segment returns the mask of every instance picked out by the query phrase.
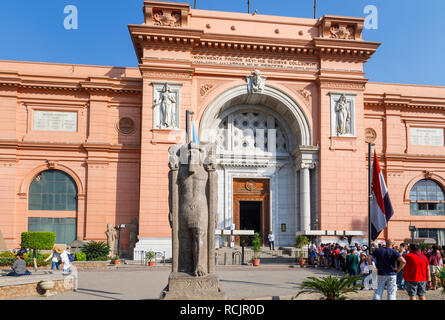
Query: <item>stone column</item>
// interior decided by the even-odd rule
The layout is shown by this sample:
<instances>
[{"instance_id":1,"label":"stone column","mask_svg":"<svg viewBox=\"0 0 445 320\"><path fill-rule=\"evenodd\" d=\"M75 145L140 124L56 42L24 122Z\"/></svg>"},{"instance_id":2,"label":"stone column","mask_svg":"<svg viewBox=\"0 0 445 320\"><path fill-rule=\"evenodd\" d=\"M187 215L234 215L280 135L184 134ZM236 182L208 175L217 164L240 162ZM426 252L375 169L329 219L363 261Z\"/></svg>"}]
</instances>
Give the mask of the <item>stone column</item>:
<instances>
[{"instance_id":1,"label":"stone column","mask_svg":"<svg viewBox=\"0 0 445 320\"><path fill-rule=\"evenodd\" d=\"M311 215L310 192L310 174L309 169L313 168L313 164L302 163L300 166L300 203L301 225L301 230L306 231L311 230Z\"/></svg>"}]
</instances>

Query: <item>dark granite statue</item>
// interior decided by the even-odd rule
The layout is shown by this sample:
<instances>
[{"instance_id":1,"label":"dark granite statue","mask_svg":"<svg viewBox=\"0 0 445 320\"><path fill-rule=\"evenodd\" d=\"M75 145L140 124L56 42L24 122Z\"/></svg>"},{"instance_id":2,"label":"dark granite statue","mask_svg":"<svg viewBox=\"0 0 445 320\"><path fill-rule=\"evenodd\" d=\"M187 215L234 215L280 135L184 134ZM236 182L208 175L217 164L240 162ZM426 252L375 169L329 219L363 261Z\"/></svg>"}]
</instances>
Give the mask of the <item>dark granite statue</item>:
<instances>
[{"instance_id":1,"label":"dark granite statue","mask_svg":"<svg viewBox=\"0 0 445 320\"><path fill-rule=\"evenodd\" d=\"M214 146L209 144L205 145L190 143L182 146L176 145L169 148L169 219L172 230L172 272L169 278L169 284L161 296L164 299L224 299L225 295L220 291L217 277L215 273L215 238L217 199L217 179L214 155Z\"/></svg>"}]
</instances>

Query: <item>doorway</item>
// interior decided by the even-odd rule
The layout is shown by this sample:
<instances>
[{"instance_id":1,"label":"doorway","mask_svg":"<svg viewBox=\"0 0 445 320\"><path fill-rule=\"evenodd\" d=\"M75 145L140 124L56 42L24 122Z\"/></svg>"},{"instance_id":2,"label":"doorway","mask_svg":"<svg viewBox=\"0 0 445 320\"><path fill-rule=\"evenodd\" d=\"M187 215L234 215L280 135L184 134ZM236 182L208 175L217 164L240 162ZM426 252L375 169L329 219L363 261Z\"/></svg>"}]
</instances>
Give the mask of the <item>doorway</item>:
<instances>
[{"instance_id":1,"label":"doorway","mask_svg":"<svg viewBox=\"0 0 445 320\"><path fill-rule=\"evenodd\" d=\"M267 235L270 230L269 191L269 179L259 179L237 178L233 182L233 186L234 222L236 230L253 230L261 235L263 242L266 243ZM238 235L235 239L235 244L240 246L240 238Z\"/></svg>"},{"instance_id":2,"label":"doorway","mask_svg":"<svg viewBox=\"0 0 445 320\"><path fill-rule=\"evenodd\" d=\"M240 201L240 230L253 230L258 233L261 233L262 229L261 227L261 223L262 201Z\"/></svg>"}]
</instances>

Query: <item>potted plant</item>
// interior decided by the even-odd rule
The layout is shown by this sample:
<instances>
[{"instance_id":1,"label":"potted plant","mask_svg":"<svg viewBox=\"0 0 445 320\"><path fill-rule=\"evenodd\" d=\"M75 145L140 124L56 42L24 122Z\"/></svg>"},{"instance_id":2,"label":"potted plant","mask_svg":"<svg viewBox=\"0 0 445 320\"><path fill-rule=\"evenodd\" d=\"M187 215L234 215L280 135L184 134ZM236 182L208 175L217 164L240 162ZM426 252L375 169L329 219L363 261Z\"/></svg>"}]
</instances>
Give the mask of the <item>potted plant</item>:
<instances>
[{"instance_id":1,"label":"potted plant","mask_svg":"<svg viewBox=\"0 0 445 320\"><path fill-rule=\"evenodd\" d=\"M299 258L298 260L300 267L304 267L304 266L306 263L306 259L304 257L304 253L302 252L299 253Z\"/></svg>"},{"instance_id":2,"label":"potted plant","mask_svg":"<svg viewBox=\"0 0 445 320\"><path fill-rule=\"evenodd\" d=\"M261 246L262 240L259 234L260 233L255 233L252 242L252 248L254 252L254 255L252 261L253 266L259 266L260 263L259 254L261 251Z\"/></svg>"},{"instance_id":3,"label":"potted plant","mask_svg":"<svg viewBox=\"0 0 445 320\"><path fill-rule=\"evenodd\" d=\"M301 235L299 236L297 236L295 240L295 244L296 248L302 249L305 245L309 245L310 243L309 239L305 236Z\"/></svg>"},{"instance_id":4,"label":"potted plant","mask_svg":"<svg viewBox=\"0 0 445 320\"><path fill-rule=\"evenodd\" d=\"M115 256L117 257L113 257L111 260L111 264L118 265L119 263L119 257Z\"/></svg>"},{"instance_id":5,"label":"potted plant","mask_svg":"<svg viewBox=\"0 0 445 320\"><path fill-rule=\"evenodd\" d=\"M149 266L153 266L154 264L154 263L153 259L155 258L155 254L153 250L151 250L146 253L146 258L148 261Z\"/></svg>"}]
</instances>

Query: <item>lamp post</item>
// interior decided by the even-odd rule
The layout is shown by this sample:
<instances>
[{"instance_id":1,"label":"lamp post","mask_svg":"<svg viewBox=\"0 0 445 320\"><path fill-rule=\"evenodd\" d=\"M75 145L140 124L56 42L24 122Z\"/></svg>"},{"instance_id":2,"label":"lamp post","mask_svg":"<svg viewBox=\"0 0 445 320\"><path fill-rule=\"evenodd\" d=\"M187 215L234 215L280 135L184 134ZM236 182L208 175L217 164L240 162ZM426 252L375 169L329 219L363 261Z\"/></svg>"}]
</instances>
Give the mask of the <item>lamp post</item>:
<instances>
[{"instance_id":1,"label":"lamp post","mask_svg":"<svg viewBox=\"0 0 445 320\"><path fill-rule=\"evenodd\" d=\"M409 231L411 232L412 244L414 244L415 240L415 235L416 227L414 226L409 226Z\"/></svg>"},{"instance_id":2,"label":"lamp post","mask_svg":"<svg viewBox=\"0 0 445 320\"><path fill-rule=\"evenodd\" d=\"M117 225L114 227L118 232L118 242L117 246L118 252L118 257L120 257L120 238L121 230L124 230L126 228L126 224L119 224L121 225Z\"/></svg>"}]
</instances>

